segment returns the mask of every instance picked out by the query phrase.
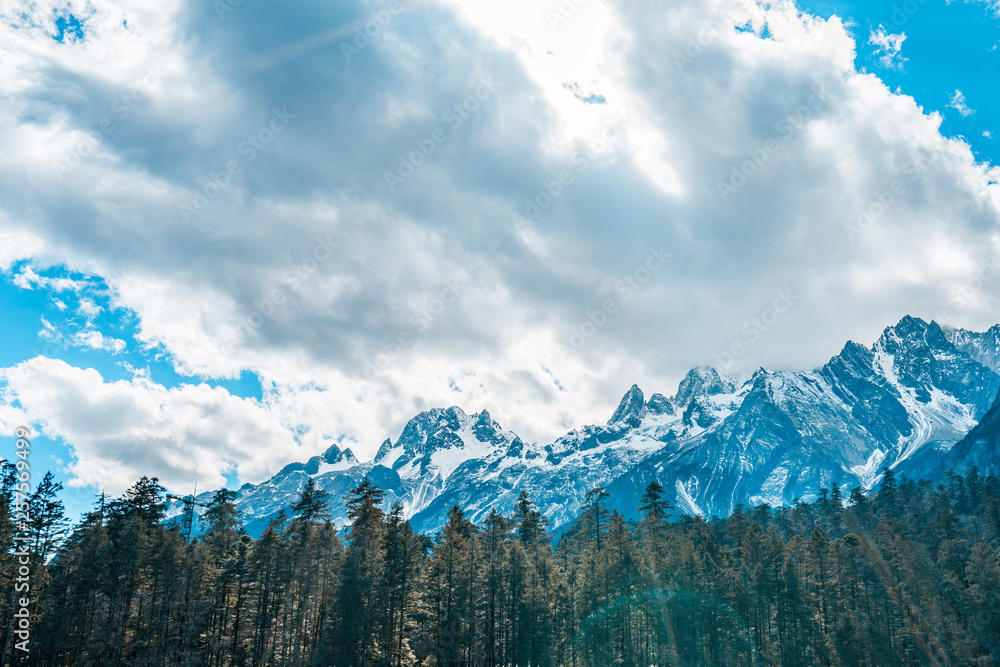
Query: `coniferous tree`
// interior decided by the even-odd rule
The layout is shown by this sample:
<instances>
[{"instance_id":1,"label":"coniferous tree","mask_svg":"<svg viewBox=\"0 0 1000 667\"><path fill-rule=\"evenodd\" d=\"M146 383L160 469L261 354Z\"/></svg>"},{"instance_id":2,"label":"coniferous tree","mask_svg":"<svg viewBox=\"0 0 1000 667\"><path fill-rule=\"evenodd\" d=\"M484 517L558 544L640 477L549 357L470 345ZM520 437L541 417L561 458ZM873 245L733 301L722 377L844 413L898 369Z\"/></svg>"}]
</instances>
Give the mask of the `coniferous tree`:
<instances>
[{"instance_id":1,"label":"coniferous tree","mask_svg":"<svg viewBox=\"0 0 1000 667\"><path fill-rule=\"evenodd\" d=\"M57 494L63 487L61 483L55 482L52 472L47 472L32 494L28 503L30 516L27 525L32 538L32 551L44 562L53 553L67 531L68 521L65 516L65 510L62 501L58 499Z\"/></svg>"},{"instance_id":2,"label":"coniferous tree","mask_svg":"<svg viewBox=\"0 0 1000 667\"><path fill-rule=\"evenodd\" d=\"M475 574L477 563L476 527L465 516L459 507L455 506L448 512L448 521L442 530L435 545L428 575L427 603L429 607L433 645L432 654L440 667L456 667L470 662L476 628L475 587Z\"/></svg>"},{"instance_id":3,"label":"coniferous tree","mask_svg":"<svg viewBox=\"0 0 1000 667\"><path fill-rule=\"evenodd\" d=\"M414 657L407 635L414 626L413 614L415 605L419 571L422 553L419 540L408 522L403 517L403 506L397 502L392 507L385 523L384 550L384 578L381 596L384 605L384 615L380 640L381 654L379 663L388 667L401 667L412 662Z\"/></svg>"},{"instance_id":4,"label":"coniferous tree","mask_svg":"<svg viewBox=\"0 0 1000 667\"><path fill-rule=\"evenodd\" d=\"M341 639L341 664L362 667L378 663L387 647L378 647L379 628L389 622L384 604L388 600L383 585L385 570L385 537L384 514L379 506L385 493L366 478L347 496L348 517L351 522L347 545L339 598L341 607L340 625Z\"/></svg>"},{"instance_id":5,"label":"coniferous tree","mask_svg":"<svg viewBox=\"0 0 1000 667\"><path fill-rule=\"evenodd\" d=\"M327 499L315 483L306 483L290 521L279 513L256 540L234 528L231 492L216 496L202 540L189 544L162 522L162 498L156 480L146 479L84 517L46 559L38 558L34 664L91 664L245 666L335 665L500 667L698 664L833 665L995 664L1000 660L1000 565L1000 480L974 472L939 485L899 478L871 493L854 492L850 507L839 508L834 486L827 501L801 502L790 508L737 508L730 517L710 520L683 515L668 523L659 488L651 487L638 508L643 517L636 525L606 508L608 494L596 488L570 530L552 547L542 514L524 493L508 518L494 509L477 528L457 506L432 541L413 533L398 503L385 516L382 492L366 479L347 496L351 522L346 550L329 518ZM11 481L0 509L0 530L6 531L8 563L12 554ZM7 590L6 662L11 664L11 589Z\"/></svg>"},{"instance_id":6,"label":"coniferous tree","mask_svg":"<svg viewBox=\"0 0 1000 667\"><path fill-rule=\"evenodd\" d=\"M229 552L236 540L241 528L238 512L233 502L237 495L234 491L227 489L221 489L215 492L202 517L202 521L207 524L207 528L201 537L202 541L216 559L221 559Z\"/></svg>"}]
</instances>

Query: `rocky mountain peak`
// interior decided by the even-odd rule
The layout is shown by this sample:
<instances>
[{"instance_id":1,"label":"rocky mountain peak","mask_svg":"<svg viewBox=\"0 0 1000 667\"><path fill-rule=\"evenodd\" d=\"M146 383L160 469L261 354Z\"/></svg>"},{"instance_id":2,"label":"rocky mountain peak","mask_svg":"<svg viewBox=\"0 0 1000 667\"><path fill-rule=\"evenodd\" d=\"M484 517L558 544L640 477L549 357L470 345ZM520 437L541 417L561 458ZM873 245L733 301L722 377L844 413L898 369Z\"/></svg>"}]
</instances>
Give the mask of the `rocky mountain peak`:
<instances>
[{"instance_id":1,"label":"rocky mountain peak","mask_svg":"<svg viewBox=\"0 0 1000 667\"><path fill-rule=\"evenodd\" d=\"M852 342L820 370L807 372L758 370L748 377L723 376L713 368L695 368L686 375L673 399L654 393L647 399L637 385L624 394L608 425L577 428L549 443L525 445L514 433L503 430L486 410L470 415L456 407L424 411L409 421L397 441L384 440L374 462L356 463L350 450L334 446L305 463L292 463L265 483L241 487L238 506L253 523L249 530L261 530L277 511L288 508L308 476L314 476L336 500L368 475L387 491L386 504L402 502L416 530L432 533L445 523L450 506L461 506L473 521L482 521L491 509L510 512L520 490L528 491L555 528L577 517L588 490L601 485L613 491L613 509L633 517L645 487L655 478L678 508L705 515L725 515L739 503L782 505L809 498L835 483L847 488L872 486L883 465L915 478L942 479L948 468L997 470L1000 375L993 369L1000 354L1000 325L982 333L948 329L908 316L887 329L871 348ZM348 515L338 499L332 506L335 521L341 526Z\"/></svg>"},{"instance_id":2,"label":"rocky mountain peak","mask_svg":"<svg viewBox=\"0 0 1000 667\"><path fill-rule=\"evenodd\" d=\"M885 329L873 348L874 352L883 352L893 355L900 353L909 356L924 350L933 349L939 350L945 348L949 349L953 347L938 324L933 321L929 323L921 319L910 316L905 316L895 325Z\"/></svg>"},{"instance_id":3,"label":"rocky mountain peak","mask_svg":"<svg viewBox=\"0 0 1000 667\"><path fill-rule=\"evenodd\" d=\"M637 427L646 413L646 406L643 393L637 385L633 384L631 388L626 393L620 402L616 410L608 422L609 426L620 423L625 423L632 427Z\"/></svg>"},{"instance_id":4,"label":"rocky mountain peak","mask_svg":"<svg viewBox=\"0 0 1000 667\"><path fill-rule=\"evenodd\" d=\"M503 446L508 444L514 449L510 451L520 452L523 444L517 436L504 430L491 416L488 411L484 409L480 413L473 415L472 434L478 441L496 446Z\"/></svg>"},{"instance_id":5,"label":"rocky mountain peak","mask_svg":"<svg viewBox=\"0 0 1000 667\"><path fill-rule=\"evenodd\" d=\"M655 393L651 395L646 404L647 412L653 414L673 414L675 410L671 401L663 395L659 393Z\"/></svg>"},{"instance_id":6,"label":"rocky mountain peak","mask_svg":"<svg viewBox=\"0 0 1000 667\"><path fill-rule=\"evenodd\" d=\"M462 445L461 438L456 434L469 420L468 416L460 407L453 406L445 409L437 408L422 412L408 422L395 446L402 446L404 450L412 454L419 455L426 454L441 449L446 449Z\"/></svg>"},{"instance_id":7,"label":"rocky mountain peak","mask_svg":"<svg viewBox=\"0 0 1000 667\"><path fill-rule=\"evenodd\" d=\"M336 444L332 444L324 453L320 458L324 463L333 464L341 463L356 464L358 461L350 448L346 448L342 450Z\"/></svg>"},{"instance_id":8,"label":"rocky mountain peak","mask_svg":"<svg viewBox=\"0 0 1000 667\"><path fill-rule=\"evenodd\" d=\"M678 406L686 406L695 396L708 395L713 395L731 392L733 388L732 383L722 378L715 368L709 367L697 367L690 370L680 384L673 402Z\"/></svg>"},{"instance_id":9,"label":"rocky mountain peak","mask_svg":"<svg viewBox=\"0 0 1000 667\"><path fill-rule=\"evenodd\" d=\"M378 462L384 458L394 447L390 439L386 438L380 446L376 454L374 461Z\"/></svg>"}]
</instances>

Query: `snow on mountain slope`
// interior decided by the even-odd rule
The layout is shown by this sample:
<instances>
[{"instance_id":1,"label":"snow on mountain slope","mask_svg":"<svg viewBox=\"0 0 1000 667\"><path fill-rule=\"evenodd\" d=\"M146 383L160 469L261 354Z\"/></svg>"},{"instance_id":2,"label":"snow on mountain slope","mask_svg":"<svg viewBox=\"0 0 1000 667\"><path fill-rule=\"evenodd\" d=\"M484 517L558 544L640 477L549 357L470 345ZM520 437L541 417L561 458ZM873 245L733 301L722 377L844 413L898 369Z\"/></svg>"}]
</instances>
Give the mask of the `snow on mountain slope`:
<instances>
[{"instance_id":1,"label":"snow on mountain slope","mask_svg":"<svg viewBox=\"0 0 1000 667\"><path fill-rule=\"evenodd\" d=\"M549 444L527 443L492 420L487 410L471 415L456 407L428 410L411 419L395 442L386 439L372 461L359 463L349 451L335 447L303 464L291 464L265 483L241 487L236 505L252 523L250 530L259 529L280 510L288 510L308 476L331 494L333 519L342 526L347 520L342 496L366 476L386 491L385 505L400 501L416 530L430 533L441 527L451 506L459 505L477 522L493 508L509 514L520 491L526 489L556 529L575 519L588 489L606 485L614 508L633 517L646 484L657 479L679 511L709 515L729 514L737 505L786 505L798 498L809 499L833 485L872 487L886 464L910 475L938 474L953 447L989 412L1000 390L1000 325L982 334L943 328L908 316L884 332L871 348L851 342L821 369L805 372L757 370L750 378L725 377L712 368L693 368L671 398L655 392L647 400L639 387L632 385L606 424L577 428Z\"/></svg>"},{"instance_id":2,"label":"snow on mountain slope","mask_svg":"<svg viewBox=\"0 0 1000 667\"><path fill-rule=\"evenodd\" d=\"M995 372L1000 373L1000 325L995 325L985 332L980 333L959 329L944 329L944 334L955 347L971 357L981 364L991 369Z\"/></svg>"}]
</instances>

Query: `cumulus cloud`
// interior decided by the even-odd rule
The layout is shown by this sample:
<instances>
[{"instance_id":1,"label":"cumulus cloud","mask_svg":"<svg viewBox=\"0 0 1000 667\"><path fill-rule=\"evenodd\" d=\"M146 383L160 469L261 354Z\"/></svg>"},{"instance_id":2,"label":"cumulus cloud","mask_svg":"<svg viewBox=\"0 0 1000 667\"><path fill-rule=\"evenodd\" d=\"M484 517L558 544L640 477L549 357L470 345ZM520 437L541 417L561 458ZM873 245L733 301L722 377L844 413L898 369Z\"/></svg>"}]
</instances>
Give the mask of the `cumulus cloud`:
<instances>
[{"instance_id":1,"label":"cumulus cloud","mask_svg":"<svg viewBox=\"0 0 1000 667\"><path fill-rule=\"evenodd\" d=\"M901 49L906 37L906 33L897 33L899 34L888 33L881 24L876 30L871 31L869 38L869 43L876 46L876 54L881 54L879 61L883 67L895 69L902 69L902 63L908 60L900 55Z\"/></svg>"},{"instance_id":2,"label":"cumulus cloud","mask_svg":"<svg viewBox=\"0 0 1000 667\"><path fill-rule=\"evenodd\" d=\"M290 432L278 425L265 408L255 401L232 396L224 390L200 385L184 385L170 390L139 377L131 381L105 382L97 371L75 368L59 360L37 357L0 372L7 412L0 411L3 430L12 431L19 423L36 422L45 436L67 442L77 460L69 467L77 485L93 484L112 493L120 493L142 475L158 476L169 488L186 488L196 481L203 488L217 488L225 484L224 472L235 471L242 477L259 481L266 472L272 472L276 453L293 456L303 453Z\"/></svg>"},{"instance_id":3,"label":"cumulus cloud","mask_svg":"<svg viewBox=\"0 0 1000 667\"><path fill-rule=\"evenodd\" d=\"M77 332L74 336L73 342L76 346L83 347L115 353L123 351L126 346L125 342L122 340L106 336L99 331L95 330Z\"/></svg>"},{"instance_id":4,"label":"cumulus cloud","mask_svg":"<svg viewBox=\"0 0 1000 667\"><path fill-rule=\"evenodd\" d=\"M82 40L53 41L48 8L19 4L0 28L2 234L21 240L21 252L1 256L103 276L113 292L113 305L136 313L140 341L167 350L180 373L211 378L257 372L266 391L260 406L208 389L165 389L138 379L120 386L50 360L8 369L7 395L75 447L80 480L100 479L105 445L130 462L126 472L216 483L234 464L247 479L343 437L363 458L419 409L453 404L490 413L529 439L549 439L576 425L605 419L629 384L670 394L689 366L718 363L733 371L764 365L803 368L821 364L849 338L867 342L905 313L977 328L991 325L998 311L995 287L955 308L947 295L998 254L998 171L977 163L967 144L940 135L941 119L854 67L855 43L839 19L813 18L789 2L701 1L586 3L556 21L533 3L413 3L373 24L383 4L350 0L334 4L302 1L283 6L243 3L220 19L210 4L90 3ZM104 437L96 420L63 421L86 392L55 391L54 375L146 408L104 412L117 436ZM210 445L183 422L190 416L212 433L201 400L217 405L246 443ZM178 405L151 433L173 454L124 443L163 404ZM795 295L786 311L750 341L744 325L771 307L780 293ZM884 35L884 45L898 58L903 35ZM648 263L654 251L666 257L653 271Z\"/></svg>"}]
</instances>

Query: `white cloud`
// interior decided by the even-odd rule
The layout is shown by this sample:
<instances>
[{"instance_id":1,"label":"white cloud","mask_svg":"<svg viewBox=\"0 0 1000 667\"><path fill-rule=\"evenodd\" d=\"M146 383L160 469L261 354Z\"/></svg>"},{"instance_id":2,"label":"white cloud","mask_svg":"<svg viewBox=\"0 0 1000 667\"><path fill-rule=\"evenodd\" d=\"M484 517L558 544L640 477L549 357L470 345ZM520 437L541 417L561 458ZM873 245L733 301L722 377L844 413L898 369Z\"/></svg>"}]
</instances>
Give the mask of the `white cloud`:
<instances>
[{"instance_id":1,"label":"white cloud","mask_svg":"<svg viewBox=\"0 0 1000 667\"><path fill-rule=\"evenodd\" d=\"M982 5L995 16L1000 17L1000 0L964 0L964 4L978 4ZM956 0L946 0L946 5L950 5Z\"/></svg>"},{"instance_id":2,"label":"white cloud","mask_svg":"<svg viewBox=\"0 0 1000 667\"><path fill-rule=\"evenodd\" d=\"M107 278L114 306L136 312L141 343L163 346L182 373L233 378L246 368L259 374L266 391L262 406L202 389L165 390L136 379L121 386L47 360L16 367L17 391L76 449L80 479L93 482L103 473L103 426L94 420L61 421L55 412L88 404L84 386L114 401L174 406L155 435L177 457L201 457L200 466L166 459L157 447L127 450L125 434L141 432L154 407L100 412L111 421L110 451L128 452L129 468L114 478L158 473L178 484L218 482L227 467L248 457L240 479L255 478L342 435L363 458L418 410L456 403L471 411L488 408L501 423L531 439L554 438L570 427L606 419L628 385L670 393L689 366L710 363L744 337L740 327L789 287L801 298L737 362L738 367L821 365L849 338L867 342L905 312L931 319L949 307L948 294L1000 251L998 171L977 163L967 144L940 136L941 119L854 67L856 45L840 20L803 16L793 4L693 0L588 3L552 26L543 8L527 2L506 6L472 2L411 4L348 63L337 42L371 14L366 3L279 6L243 3L221 26L210 4L114 7L96 3L83 42L61 46L40 29L0 27L1 187L0 234L33 241L0 262L26 257ZM208 432L213 419L277 446L221 444L219 453L183 428L204 401L225 407L225 418L193 417ZM985 328L1000 312L995 285L946 314L951 324ZM296 116L250 160L246 137L266 138L274 108ZM653 246L674 255L638 289L629 288ZM384 177L414 156L422 163L392 192ZM142 94L124 119L111 106L135 88ZM571 345L572 330L600 321L580 350ZM483 76L501 84L486 100L473 97ZM205 197L205 208L186 223L178 208ZM139 85L154 65L164 70L155 88ZM605 104L586 104L573 90L604 96ZM66 377L76 389L57 393L52 377ZM71 171L56 168L88 145ZM618 304L610 317L599 314L609 300ZM291 428L312 434L294 444Z\"/></svg>"},{"instance_id":3,"label":"white cloud","mask_svg":"<svg viewBox=\"0 0 1000 667\"><path fill-rule=\"evenodd\" d=\"M82 299L78 307L79 313L90 319L101 313L103 309L92 301L88 299Z\"/></svg>"},{"instance_id":4,"label":"white cloud","mask_svg":"<svg viewBox=\"0 0 1000 667\"><path fill-rule=\"evenodd\" d=\"M126 345L123 340L105 336L100 331L94 330L88 330L75 333L73 341L76 346L89 348L97 350L103 350L112 353L120 353L125 349Z\"/></svg>"},{"instance_id":5,"label":"white cloud","mask_svg":"<svg viewBox=\"0 0 1000 667\"><path fill-rule=\"evenodd\" d=\"M70 347L85 348L95 350L101 350L115 355L125 350L126 346L125 341L110 336L106 336L88 323L83 329L70 334L61 330L42 316L41 320L43 327L37 334L41 340L64 345L64 350Z\"/></svg>"},{"instance_id":6,"label":"white cloud","mask_svg":"<svg viewBox=\"0 0 1000 667\"><path fill-rule=\"evenodd\" d=\"M995 17L1000 17L1000 0L971 0L985 6L986 6L988 10L992 12Z\"/></svg>"},{"instance_id":7,"label":"white cloud","mask_svg":"<svg viewBox=\"0 0 1000 667\"><path fill-rule=\"evenodd\" d=\"M13 276L13 283L23 289L32 289L39 288L56 292L71 291L78 292L87 287L87 282L65 278L51 278L38 275L29 265L21 269L17 274Z\"/></svg>"},{"instance_id":8,"label":"white cloud","mask_svg":"<svg viewBox=\"0 0 1000 667\"><path fill-rule=\"evenodd\" d=\"M900 55L901 49L906 37L906 33L897 33L899 34L888 33L881 24L876 30L871 31L869 38L869 44L873 44L877 47L876 54L882 54L878 61L886 68L898 69L902 69L902 63L908 60Z\"/></svg>"},{"instance_id":9,"label":"white cloud","mask_svg":"<svg viewBox=\"0 0 1000 667\"><path fill-rule=\"evenodd\" d=\"M956 89L954 94L951 99L948 106L958 111L963 117L967 117L975 113L975 110L968 107L966 99L964 95L960 90Z\"/></svg>"},{"instance_id":10,"label":"white cloud","mask_svg":"<svg viewBox=\"0 0 1000 667\"><path fill-rule=\"evenodd\" d=\"M168 488L183 489L197 481L202 488L217 488L225 483L223 473L235 469L243 479L260 480L273 471L276 451L290 457L303 453L288 430L284 428L257 402L232 396L223 389L188 384L170 390L139 376L131 381L105 382L97 371L78 369L58 360L37 357L0 372L0 379L5 383L0 404L0 425L5 433L24 423L37 424L46 437L62 439L70 445L77 460L69 466L77 484L93 484L117 495L143 475L157 476Z\"/></svg>"}]
</instances>

